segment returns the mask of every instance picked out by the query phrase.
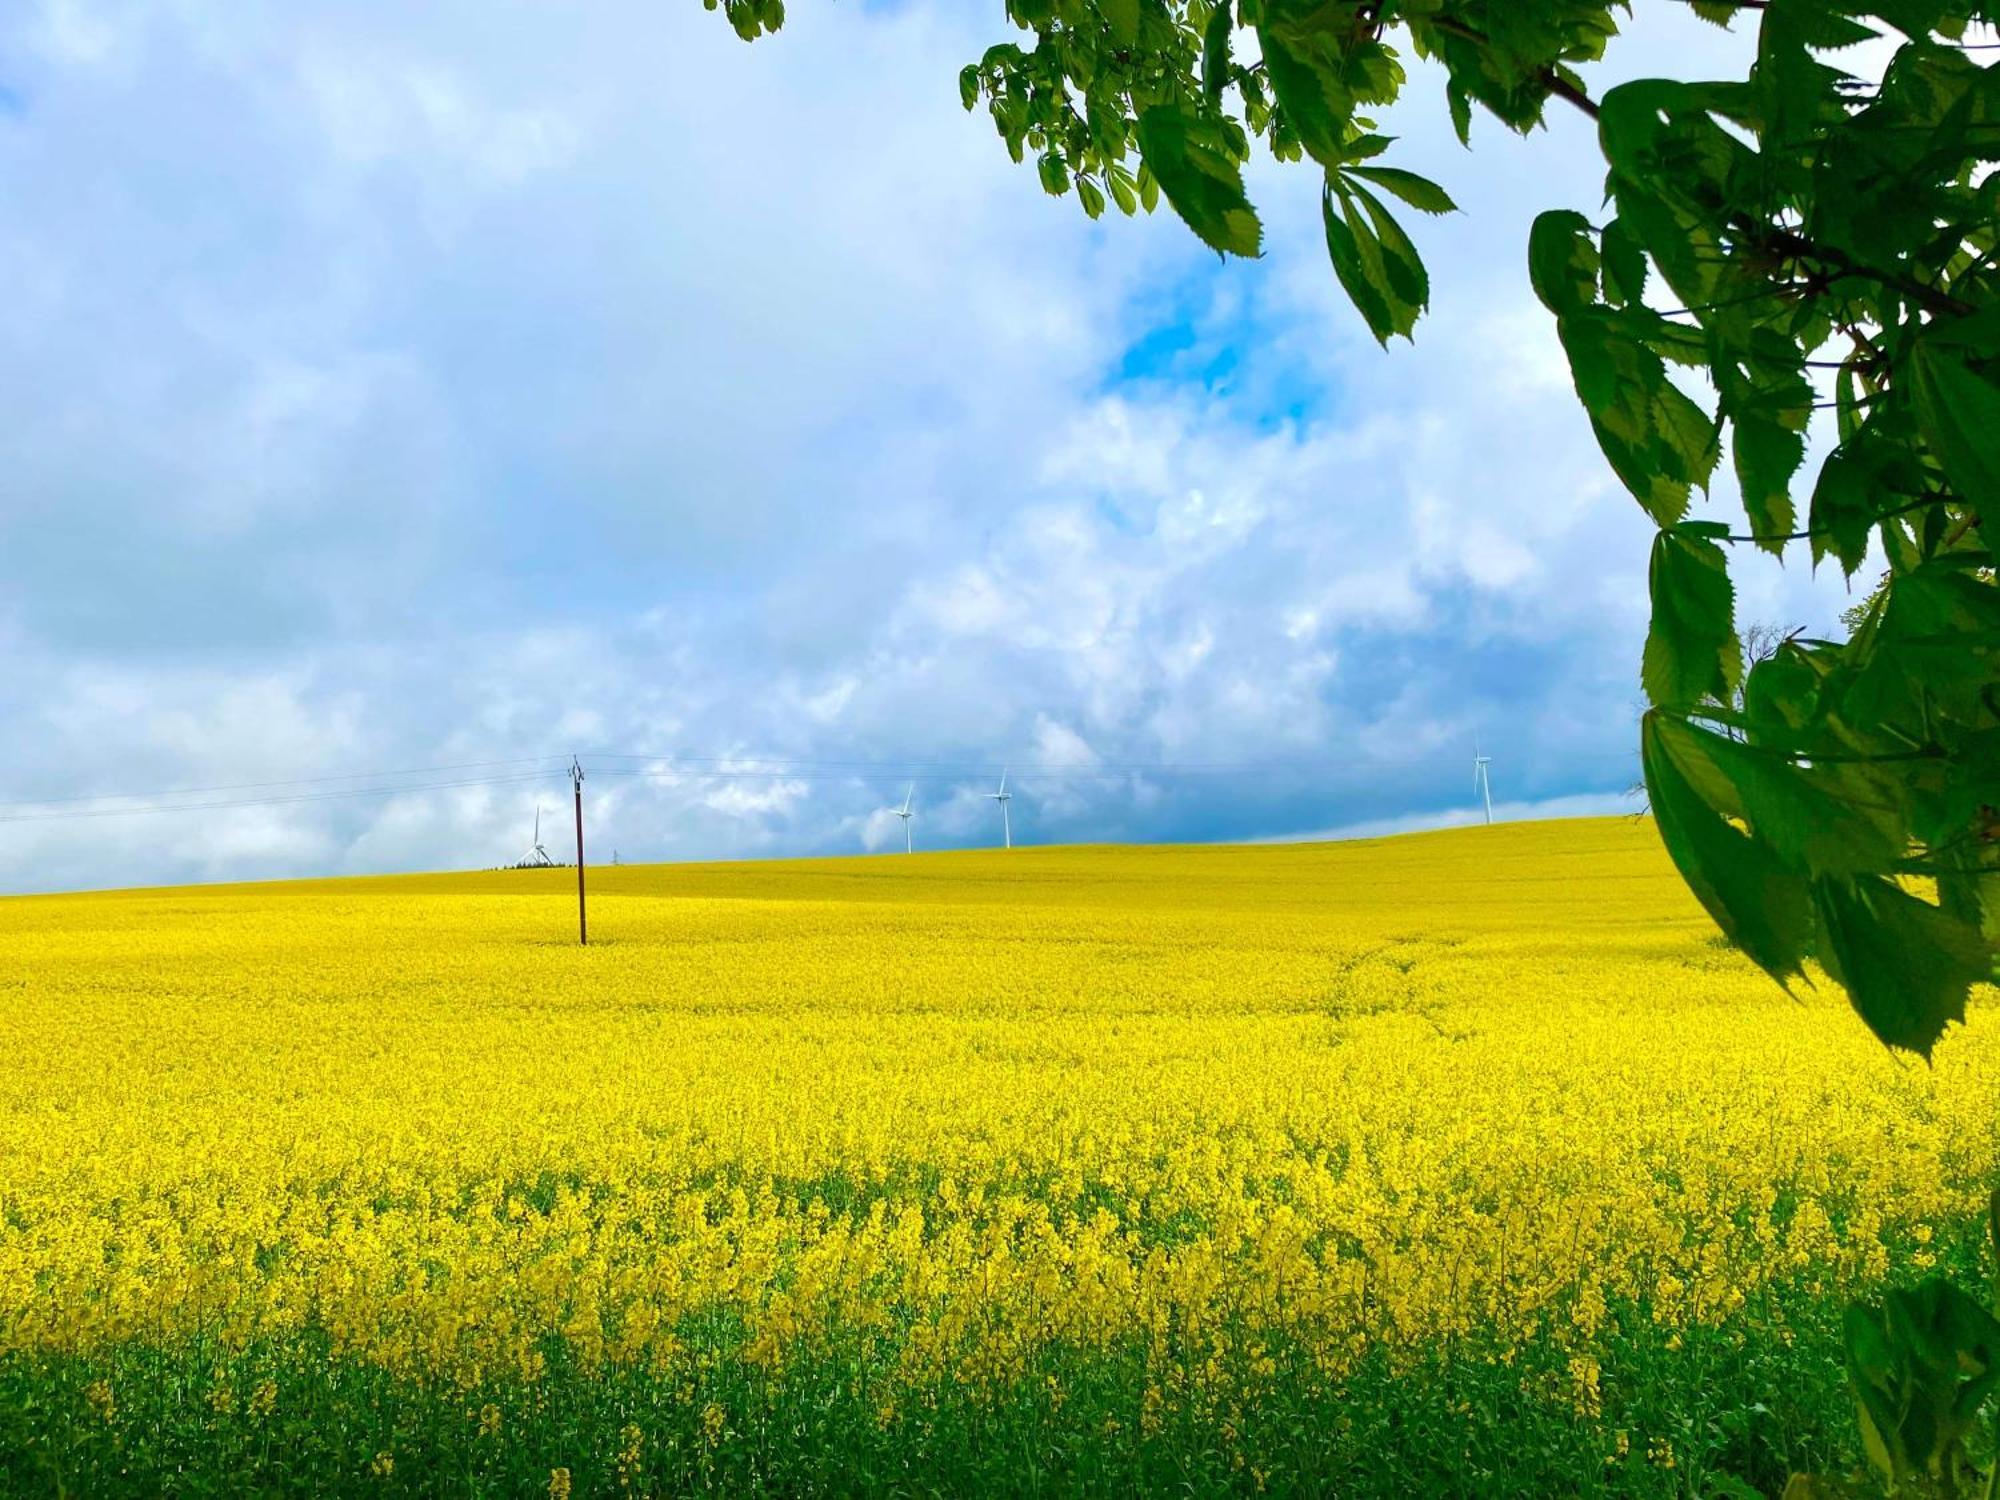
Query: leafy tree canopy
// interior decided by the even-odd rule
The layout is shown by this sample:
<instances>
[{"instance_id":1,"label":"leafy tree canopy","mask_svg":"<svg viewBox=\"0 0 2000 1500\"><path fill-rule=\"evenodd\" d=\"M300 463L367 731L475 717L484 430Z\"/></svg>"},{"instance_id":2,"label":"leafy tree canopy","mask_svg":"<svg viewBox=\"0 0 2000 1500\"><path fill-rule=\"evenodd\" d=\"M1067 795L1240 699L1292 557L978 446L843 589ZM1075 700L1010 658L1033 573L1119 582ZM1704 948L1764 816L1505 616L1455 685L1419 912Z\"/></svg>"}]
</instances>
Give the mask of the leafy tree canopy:
<instances>
[{"instance_id":1,"label":"leafy tree canopy","mask_svg":"<svg viewBox=\"0 0 2000 1500\"><path fill-rule=\"evenodd\" d=\"M1588 77L1625 8L1599 0L1003 0L1017 37L992 46L958 78L965 108L985 107L1009 153L1091 216L1168 206L1208 245L1224 255L1259 255L1263 230L1242 178L1253 143L1321 177L1324 232L1333 272L1376 339L1408 338L1429 300L1429 277L1402 219L1454 210L1444 188L1400 166L1371 115L1400 96L1410 55L1440 64L1451 122L1469 145L1474 106L1525 134L1554 106L1592 117L1607 168L1603 213L1544 212L1527 245L1530 282L1554 319L1582 403L1609 465L1653 522L1642 755L1655 818L1678 868L1725 934L1787 986L1816 962L1884 1042L1926 1052L1994 968L2000 933L2000 606L1989 542L2000 499L2000 83L1992 61L2000 0L1687 0L1709 22L1754 18L1758 48L1746 79L1629 81L1594 98ZM1844 642L1790 638L1743 675L1729 559L1742 546L1888 572ZM1690 516L1727 457L1750 530ZM782 24L781 0L708 0L748 40ZM1809 474L1805 431L1816 408L1831 411L1837 444ZM1842 64L1870 42L1866 75Z\"/></svg>"}]
</instances>

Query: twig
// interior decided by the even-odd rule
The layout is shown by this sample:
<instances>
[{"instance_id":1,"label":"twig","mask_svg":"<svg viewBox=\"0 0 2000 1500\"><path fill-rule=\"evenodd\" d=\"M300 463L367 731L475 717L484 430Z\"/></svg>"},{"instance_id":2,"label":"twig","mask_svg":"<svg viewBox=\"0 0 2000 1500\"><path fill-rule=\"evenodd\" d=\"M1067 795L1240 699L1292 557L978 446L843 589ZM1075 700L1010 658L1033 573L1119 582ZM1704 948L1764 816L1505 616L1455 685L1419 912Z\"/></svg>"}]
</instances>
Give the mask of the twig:
<instances>
[{"instance_id":1,"label":"twig","mask_svg":"<svg viewBox=\"0 0 2000 1500\"><path fill-rule=\"evenodd\" d=\"M1552 96L1561 98L1594 120L1600 117L1599 107L1588 95L1563 78L1552 67L1543 69L1538 75L1538 79ZM1449 17L1434 16L1423 18L1429 26L1482 47L1491 47L1491 39L1484 34Z\"/></svg>"}]
</instances>

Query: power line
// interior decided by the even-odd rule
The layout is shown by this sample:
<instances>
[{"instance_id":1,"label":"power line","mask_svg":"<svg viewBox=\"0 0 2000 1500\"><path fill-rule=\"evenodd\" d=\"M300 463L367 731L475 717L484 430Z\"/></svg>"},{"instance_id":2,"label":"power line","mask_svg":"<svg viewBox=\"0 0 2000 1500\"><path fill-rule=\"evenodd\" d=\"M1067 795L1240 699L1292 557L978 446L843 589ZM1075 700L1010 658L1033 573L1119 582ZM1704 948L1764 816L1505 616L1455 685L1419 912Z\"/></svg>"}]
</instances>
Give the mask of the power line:
<instances>
[{"instance_id":1,"label":"power line","mask_svg":"<svg viewBox=\"0 0 2000 1500\"><path fill-rule=\"evenodd\" d=\"M0 804L0 824L298 805L358 798L544 782L571 774L562 757L541 756L176 789L146 793L88 793ZM643 762L637 765L601 766L595 774L657 782L683 778L713 781L743 780L862 781L878 775L932 784L967 781L992 775L1002 763L977 761L846 759L767 756L707 756L593 752L585 759ZM1370 769L1416 769L1442 766L1456 758L1456 751L1441 750L1418 757L1350 757L1336 761L1264 761L1040 763L1007 762L1014 775L1056 780L1114 782L1137 776L1289 776L1338 774ZM410 780L464 770L483 770L540 765L541 769L499 775ZM1579 752L1568 759L1630 761L1637 752ZM251 797L214 797L218 793L269 790L277 794ZM365 780L384 784L334 788L330 783ZM290 791L308 786L327 790Z\"/></svg>"},{"instance_id":2,"label":"power line","mask_svg":"<svg viewBox=\"0 0 2000 1500\"><path fill-rule=\"evenodd\" d=\"M473 762L358 773L345 773L257 782L225 784L134 793L92 793L0 803L0 812L29 808L50 807L86 802L153 800L176 797L325 784L338 781L383 780L391 777L429 775L466 770L525 765L562 759L553 755L502 760Z\"/></svg>"},{"instance_id":3,"label":"power line","mask_svg":"<svg viewBox=\"0 0 2000 1500\"><path fill-rule=\"evenodd\" d=\"M1097 762L1039 763L1010 759L947 761L858 759L851 760L753 755L718 756L589 752L591 761L622 760L649 762L639 767L603 767L600 774L653 776L671 774L758 777L798 776L807 780L816 772L852 777L868 773L933 781L996 775L1002 768L1040 776L1118 777L1151 773L1182 775L1326 774L1365 768L1423 768L1456 761L1459 750L1443 748L1417 757L1354 756L1327 761ZM1637 750L1621 752L1589 752L1572 755L1571 759L1633 759Z\"/></svg>"},{"instance_id":4,"label":"power line","mask_svg":"<svg viewBox=\"0 0 2000 1500\"><path fill-rule=\"evenodd\" d=\"M199 802L177 802L105 808L54 808L33 812L0 813L0 824L67 819L137 816L200 810L217 810L307 804L356 797L393 795L463 788L545 782L565 772L553 770L519 775L355 788L283 796Z\"/></svg>"}]
</instances>

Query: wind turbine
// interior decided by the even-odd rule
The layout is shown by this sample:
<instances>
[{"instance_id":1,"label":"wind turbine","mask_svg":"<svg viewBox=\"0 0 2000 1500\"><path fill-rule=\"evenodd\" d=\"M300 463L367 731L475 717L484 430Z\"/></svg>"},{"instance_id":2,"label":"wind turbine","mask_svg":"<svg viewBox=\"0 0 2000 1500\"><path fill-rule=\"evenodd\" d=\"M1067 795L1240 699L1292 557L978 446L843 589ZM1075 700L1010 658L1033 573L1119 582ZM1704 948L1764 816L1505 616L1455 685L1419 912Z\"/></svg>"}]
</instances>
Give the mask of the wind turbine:
<instances>
[{"instance_id":1,"label":"wind turbine","mask_svg":"<svg viewBox=\"0 0 2000 1500\"><path fill-rule=\"evenodd\" d=\"M554 862L545 849L539 837L539 825L541 810L538 804L535 817L533 841L530 852L520 861L520 866L538 868L554 866Z\"/></svg>"},{"instance_id":2,"label":"wind turbine","mask_svg":"<svg viewBox=\"0 0 2000 1500\"><path fill-rule=\"evenodd\" d=\"M1481 753L1476 735L1475 737L1474 790L1481 795L1484 807L1484 820L1488 826L1493 822L1490 789L1489 765L1492 758Z\"/></svg>"},{"instance_id":3,"label":"wind turbine","mask_svg":"<svg viewBox=\"0 0 2000 1500\"><path fill-rule=\"evenodd\" d=\"M997 792L985 795L998 803L1002 814L1004 847L1011 849L1011 829L1009 819L1008 804L1011 800L1011 794L1006 789L1007 770L1003 766L1003 772Z\"/></svg>"},{"instance_id":4,"label":"wind turbine","mask_svg":"<svg viewBox=\"0 0 2000 1500\"><path fill-rule=\"evenodd\" d=\"M914 782L911 782L906 795L905 802L901 808L895 811L895 815L903 821L906 833L906 853L913 852L913 834L911 822L913 816L912 803L914 791Z\"/></svg>"}]
</instances>

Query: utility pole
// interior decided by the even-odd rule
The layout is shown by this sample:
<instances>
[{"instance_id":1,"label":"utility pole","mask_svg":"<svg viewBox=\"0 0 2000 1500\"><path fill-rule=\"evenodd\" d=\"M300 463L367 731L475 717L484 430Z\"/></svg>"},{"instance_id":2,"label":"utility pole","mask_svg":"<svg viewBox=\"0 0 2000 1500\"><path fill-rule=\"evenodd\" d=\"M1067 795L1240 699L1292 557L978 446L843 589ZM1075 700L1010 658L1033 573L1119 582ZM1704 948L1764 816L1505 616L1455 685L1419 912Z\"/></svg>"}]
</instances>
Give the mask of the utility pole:
<instances>
[{"instance_id":1,"label":"utility pole","mask_svg":"<svg viewBox=\"0 0 2000 1500\"><path fill-rule=\"evenodd\" d=\"M574 790L575 821L577 856L577 884L580 945L588 945L585 897L585 876L582 791L584 774L578 760L573 755L571 774Z\"/></svg>"}]
</instances>

